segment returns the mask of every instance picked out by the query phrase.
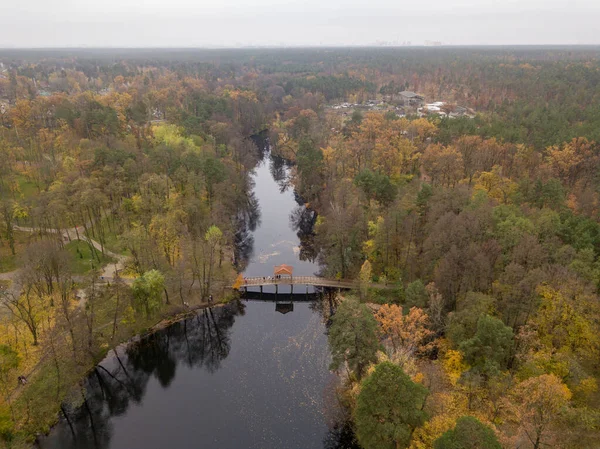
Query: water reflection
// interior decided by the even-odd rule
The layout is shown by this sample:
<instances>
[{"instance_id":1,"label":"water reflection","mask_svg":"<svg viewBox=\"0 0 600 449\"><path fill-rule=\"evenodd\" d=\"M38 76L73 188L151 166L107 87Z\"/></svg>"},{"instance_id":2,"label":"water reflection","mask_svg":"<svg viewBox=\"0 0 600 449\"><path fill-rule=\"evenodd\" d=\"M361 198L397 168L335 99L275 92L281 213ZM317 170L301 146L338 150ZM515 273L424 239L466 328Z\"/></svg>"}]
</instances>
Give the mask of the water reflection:
<instances>
[{"instance_id":1,"label":"water reflection","mask_svg":"<svg viewBox=\"0 0 600 449\"><path fill-rule=\"evenodd\" d=\"M289 175L289 171L292 167L292 163L283 158L272 154L268 152L264 153L266 157L270 157L270 172L273 179L278 184L280 193L284 193L291 185Z\"/></svg>"},{"instance_id":2,"label":"water reflection","mask_svg":"<svg viewBox=\"0 0 600 449\"><path fill-rule=\"evenodd\" d=\"M86 380L82 392L75 392L71 405L64 404L75 436L71 432L69 424L64 420L40 443L41 449L147 449L173 447L180 449L204 447L224 449L353 448L352 431L345 426L346 418L336 399L337 377L328 371L330 359L322 311L330 309L325 297L317 301L293 301L293 313L281 314L277 303L262 301L242 301L203 311L153 334L107 358Z\"/></svg>"},{"instance_id":3,"label":"water reflection","mask_svg":"<svg viewBox=\"0 0 600 449\"><path fill-rule=\"evenodd\" d=\"M234 241L234 263L239 271L244 271L253 254L254 244L254 232L260 224L260 219L261 215L259 202L254 193L252 191L238 210L236 218L236 231Z\"/></svg>"},{"instance_id":4,"label":"water reflection","mask_svg":"<svg viewBox=\"0 0 600 449\"><path fill-rule=\"evenodd\" d=\"M272 154L267 133L254 136L253 141L257 149L259 160L251 176L253 184L253 202L247 204L256 210L260 210L260 219L247 215L242 215L238 220L240 224L236 242L236 258L238 269L247 276L267 276L272 274L273 266L284 263L294 266L294 275L312 275L319 271L319 267L315 262L317 258L317 252L314 240L314 227L317 217L316 212L305 206L304 202L294 189L290 179L290 170L293 164L287 160ZM245 214L250 213L244 208Z\"/></svg>"},{"instance_id":5,"label":"water reflection","mask_svg":"<svg viewBox=\"0 0 600 449\"><path fill-rule=\"evenodd\" d=\"M315 242L315 235L314 228L318 216L317 212L307 207L302 203L293 209L290 215L290 220L292 227L296 232L297 236L300 241L300 246L299 259L305 261L315 262L318 255L318 251Z\"/></svg>"}]
</instances>

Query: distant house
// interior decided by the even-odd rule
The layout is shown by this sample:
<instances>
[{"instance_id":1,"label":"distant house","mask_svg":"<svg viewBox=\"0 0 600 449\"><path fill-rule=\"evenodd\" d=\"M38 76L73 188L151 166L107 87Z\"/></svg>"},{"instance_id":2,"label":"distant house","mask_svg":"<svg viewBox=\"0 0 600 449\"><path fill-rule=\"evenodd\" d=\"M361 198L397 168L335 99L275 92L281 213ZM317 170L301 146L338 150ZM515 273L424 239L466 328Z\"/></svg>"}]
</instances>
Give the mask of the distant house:
<instances>
[{"instance_id":1,"label":"distant house","mask_svg":"<svg viewBox=\"0 0 600 449\"><path fill-rule=\"evenodd\" d=\"M415 93L411 91L403 91L399 93L401 99L404 106L421 107L424 103L424 97Z\"/></svg>"},{"instance_id":2,"label":"distant house","mask_svg":"<svg viewBox=\"0 0 600 449\"><path fill-rule=\"evenodd\" d=\"M474 117L474 111L468 109L464 107L454 104L449 104L444 102L438 101L430 104L426 104L418 111L424 114L433 114L438 115L444 117L448 117L453 118L466 116L471 118Z\"/></svg>"},{"instance_id":3,"label":"distant house","mask_svg":"<svg viewBox=\"0 0 600 449\"><path fill-rule=\"evenodd\" d=\"M438 101L430 104L426 104L423 109L425 113L432 113L441 115L445 115L445 112L442 111L442 109L445 104L446 103Z\"/></svg>"}]
</instances>

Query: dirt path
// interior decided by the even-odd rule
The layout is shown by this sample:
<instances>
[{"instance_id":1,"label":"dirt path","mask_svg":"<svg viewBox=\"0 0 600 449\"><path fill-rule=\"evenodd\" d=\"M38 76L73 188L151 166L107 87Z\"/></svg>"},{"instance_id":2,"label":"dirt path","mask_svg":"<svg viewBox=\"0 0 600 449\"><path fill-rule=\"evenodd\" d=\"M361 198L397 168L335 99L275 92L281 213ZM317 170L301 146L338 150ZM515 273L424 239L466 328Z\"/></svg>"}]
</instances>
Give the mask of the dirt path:
<instances>
[{"instance_id":1,"label":"dirt path","mask_svg":"<svg viewBox=\"0 0 600 449\"><path fill-rule=\"evenodd\" d=\"M6 280L13 281L14 281L14 279L19 272L21 270L13 270L15 271L0 273L0 281Z\"/></svg>"},{"instance_id":2,"label":"dirt path","mask_svg":"<svg viewBox=\"0 0 600 449\"><path fill-rule=\"evenodd\" d=\"M65 242L76 240L81 240L91 245L97 250L114 259L116 261L107 264L103 267L99 277L99 282L109 282L115 279L118 272L124 269L128 257L113 252L104 247L98 242L84 235L84 227L70 228L63 230L18 226L14 226L15 230L23 232L35 233L35 232L51 234L59 234ZM20 286L18 283L18 275L21 270L15 270L11 272L0 273L0 280L7 280L11 282L8 291L13 294L18 295L20 291ZM76 295L80 298L79 307L81 308L85 307L86 299L86 295L83 290L79 290ZM126 284L131 281L125 280Z\"/></svg>"},{"instance_id":3,"label":"dirt path","mask_svg":"<svg viewBox=\"0 0 600 449\"><path fill-rule=\"evenodd\" d=\"M55 234L60 234L64 241L80 240L88 243L94 247L95 249L116 260L116 263L110 263L103 267L103 270L100 275L100 280L111 280L115 278L116 273L124 268L127 257L113 252L104 247L98 242L84 235L84 227L69 228L64 230L38 228L18 226L14 226L15 230L34 233L35 232ZM17 270L10 273L15 273L19 271Z\"/></svg>"},{"instance_id":4,"label":"dirt path","mask_svg":"<svg viewBox=\"0 0 600 449\"><path fill-rule=\"evenodd\" d=\"M100 283L107 283L115 279L117 273L123 269L128 258L125 256L117 254L105 248L98 242L84 235L83 227L73 228L63 230L38 228L19 226L13 226L16 231L35 233L38 232L42 234L60 234L65 242L69 241L78 240L84 241L90 244L97 250L116 260L103 267L99 277ZM15 296L20 294L21 287L18 281L19 277L20 269L9 272L0 273L0 281L11 281L7 291ZM77 290L77 295L80 299L78 305L80 310L85 307L87 296L84 289ZM48 354L44 354L32 369L26 374L26 378L30 378L43 362ZM21 388L17 387L10 393L11 399ZM127 283L131 283L133 281L125 278L121 280ZM74 280L80 280L81 276L74 276ZM0 309L0 316L3 314L4 308Z\"/></svg>"},{"instance_id":5,"label":"dirt path","mask_svg":"<svg viewBox=\"0 0 600 449\"><path fill-rule=\"evenodd\" d=\"M7 292L11 295L18 295L21 289L18 280L18 274L20 270L15 270L10 272L0 273L0 281L9 281L9 286L5 287L4 285L0 285L0 292ZM9 313L5 307L0 307L0 319L4 315Z\"/></svg>"}]
</instances>

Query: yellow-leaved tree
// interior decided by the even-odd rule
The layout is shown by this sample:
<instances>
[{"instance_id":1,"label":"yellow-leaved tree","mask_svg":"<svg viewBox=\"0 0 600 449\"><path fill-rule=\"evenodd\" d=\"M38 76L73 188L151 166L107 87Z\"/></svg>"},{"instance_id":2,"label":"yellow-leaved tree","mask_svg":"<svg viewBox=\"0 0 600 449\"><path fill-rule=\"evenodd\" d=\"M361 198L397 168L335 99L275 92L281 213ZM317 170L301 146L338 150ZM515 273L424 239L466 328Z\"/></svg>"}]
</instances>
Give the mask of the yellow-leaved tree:
<instances>
[{"instance_id":1,"label":"yellow-leaved tree","mask_svg":"<svg viewBox=\"0 0 600 449\"><path fill-rule=\"evenodd\" d=\"M242 273L239 273L233 285L233 287L235 290L239 290L242 285L243 285L244 281Z\"/></svg>"},{"instance_id":2,"label":"yellow-leaved tree","mask_svg":"<svg viewBox=\"0 0 600 449\"><path fill-rule=\"evenodd\" d=\"M461 351L449 349L446 353L442 360L442 365L447 376L450 382L454 386L456 386L458 381L463 373L467 371L470 367L463 359Z\"/></svg>"},{"instance_id":3,"label":"yellow-leaved tree","mask_svg":"<svg viewBox=\"0 0 600 449\"><path fill-rule=\"evenodd\" d=\"M561 291L545 286L541 286L537 289L540 299L540 305L534 323L538 337L542 343L556 351L567 351L575 353L597 353L600 345L597 329L590 317L585 312L587 299L585 297L567 298Z\"/></svg>"},{"instance_id":4,"label":"yellow-leaved tree","mask_svg":"<svg viewBox=\"0 0 600 449\"><path fill-rule=\"evenodd\" d=\"M372 273L372 268L370 260L365 260L361 268L359 276L359 283L361 299L366 299L368 294L369 287L371 283Z\"/></svg>"},{"instance_id":5,"label":"yellow-leaved tree","mask_svg":"<svg viewBox=\"0 0 600 449\"><path fill-rule=\"evenodd\" d=\"M476 179L475 190L485 190L489 197L496 199L499 203L507 204L510 198L518 189L518 184L503 175L501 166L495 165L491 171L483 171Z\"/></svg>"}]
</instances>

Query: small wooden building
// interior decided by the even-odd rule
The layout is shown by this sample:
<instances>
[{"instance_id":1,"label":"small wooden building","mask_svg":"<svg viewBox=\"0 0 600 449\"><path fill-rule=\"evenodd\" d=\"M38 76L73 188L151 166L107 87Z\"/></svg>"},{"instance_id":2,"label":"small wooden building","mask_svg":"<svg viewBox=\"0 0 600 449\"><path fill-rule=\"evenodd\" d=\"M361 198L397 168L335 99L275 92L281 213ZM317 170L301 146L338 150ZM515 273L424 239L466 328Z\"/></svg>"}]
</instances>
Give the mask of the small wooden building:
<instances>
[{"instance_id":1,"label":"small wooden building","mask_svg":"<svg viewBox=\"0 0 600 449\"><path fill-rule=\"evenodd\" d=\"M283 264L274 267L274 276L278 276L280 277L285 276L289 276L291 279L293 276L293 267L289 265Z\"/></svg>"}]
</instances>

